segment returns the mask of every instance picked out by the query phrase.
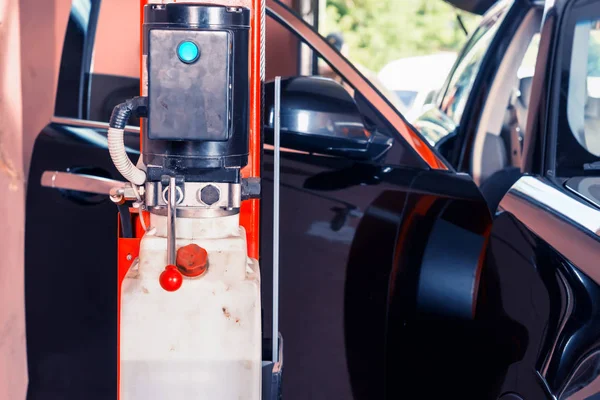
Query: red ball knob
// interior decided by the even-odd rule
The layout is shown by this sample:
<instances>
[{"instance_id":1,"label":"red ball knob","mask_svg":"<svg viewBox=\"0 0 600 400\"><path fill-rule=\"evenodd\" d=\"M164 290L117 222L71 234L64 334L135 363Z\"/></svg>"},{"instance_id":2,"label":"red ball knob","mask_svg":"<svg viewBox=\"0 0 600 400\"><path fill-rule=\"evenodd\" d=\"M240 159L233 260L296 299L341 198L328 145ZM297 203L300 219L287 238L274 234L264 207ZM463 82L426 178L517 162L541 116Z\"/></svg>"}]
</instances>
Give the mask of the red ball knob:
<instances>
[{"instance_id":1,"label":"red ball knob","mask_svg":"<svg viewBox=\"0 0 600 400\"><path fill-rule=\"evenodd\" d=\"M159 282L162 288L168 292L172 292L177 290L181 287L183 279L182 274L178 270L176 266L172 265L168 265L165 269L161 274L159 278Z\"/></svg>"}]
</instances>

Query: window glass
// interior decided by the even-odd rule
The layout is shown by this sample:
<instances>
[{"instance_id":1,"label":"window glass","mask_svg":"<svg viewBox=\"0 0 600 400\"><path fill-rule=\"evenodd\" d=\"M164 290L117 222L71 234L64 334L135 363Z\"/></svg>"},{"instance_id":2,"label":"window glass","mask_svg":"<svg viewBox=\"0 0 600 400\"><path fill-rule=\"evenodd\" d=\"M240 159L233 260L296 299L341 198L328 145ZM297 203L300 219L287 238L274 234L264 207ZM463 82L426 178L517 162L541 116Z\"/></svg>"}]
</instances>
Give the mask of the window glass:
<instances>
[{"instance_id":1,"label":"window glass","mask_svg":"<svg viewBox=\"0 0 600 400\"><path fill-rule=\"evenodd\" d=\"M600 20L586 20L577 22L574 31L567 106L568 123L572 133L579 144L587 151L596 156L600 156Z\"/></svg>"},{"instance_id":2,"label":"window glass","mask_svg":"<svg viewBox=\"0 0 600 400\"><path fill-rule=\"evenodd\" d=\"M403 106L407 109L411 107L414 102L416 98L418 93L416 91L398 90L395 93L400 101L401 101Z\"/></svg>"},{"instance_id":3,"label":"window glass","mask_svg":"<svg viewBox=\"0 0 600 400\"><path fill-rule=\"evenodd\" d=\"M309 69L299 66L297 76L313 75L335 81L348 93L348 97L344 96L331 84L309 86L304 79L282 81L283 94L287 89L291 97L310 91L314 96L305 96L301 102L290 101L293 111L282 109L282 116L286 114L286 121L282 121L281 145L286 151L305 152L357 159L380 164L422 167L424 162L407 145L400 135L379 110L372 106L369 102L354 86L362 85L362 81L354 82L337 73L319 52L321 43L315 43L303 57L312 60ZM359 65L352 64L384 96L396 97L394 93L380 84L370 71ZM282 49L275 46L267 40L266 47L266 59L281 59ZM271 126L266 126L265 131L265 144L270 146L273 142ZM267 106L265 118L272 127L272 110ZM337 105L328 105L332 102L326 97L331 95L338 98ZM271 85L267 82L265 97L272 95ZM274 25L281 23L269 15L266 21L272 21ZM314 115L311 119L306 118L307 112ZM334 46L331 38L323 38ZM300 40L299 47L308 46ZM282 127L284 123L291 124L286 128Z\"/></svg>"},{"instance_id":4,"label":"window glass","mask_svg":"<svg viewBox=\"0 0 600 400\"><path fill-rule=\"evenodd\" d=\"M559 100L549 104L554 106L552 111L557 113L557 123L549 125L552 140L548 142L549 148L546 168L549 174L560 177L582 176L597 173L600 158L600 8L597 2L575 1L561 30L560 52L557 58L555 70L559 78L559 85L555 90Z\"/></svg>"},{"instance_id":5,"label":"window glass","mask_svg":"<svg viewBox=\"0 0 600 400\"><path fill-rule=\"evenodd\" d=\"M89 97L88 110L84 115L87 119L102 122L108 122L114 107L128 99L139 95L140 51L139 37L140 33L139 8L139 0L101 0L95 37L93 60L89 85ZM130 125L139 125L139 119L132 117L129 122Z\"/></svg>"},{"instance_id":6,"label":"window glass","mask_svg":"<svg viewBox=\"0 0 600 400\"><path fill-rule=\"evenodd\" d=\"M453 72L446 92L442 101L442 110L458 124L462 116L470 92L473 86L482 62L487 51L506 13L505 11L479 25L475 32L464 50Z\"/></svg>"},{"instance_id":7,"label":"window glass","mask_svg":"<svg viewBox=\"0 0 600 400\"><path fill-rule=\"evenodd\" d=\"M422 162L413 152L407 150L406 144L388 123L380 111L371 106L353 86L342 76L335 72L321 56L314 52L319 69L311 76L319 79L314 79L312 87L307 84L307 76L301 75L282 79L282 96L291 96L286 103L292 106L288 109L282 109L281 145L283 153L310 153L336 157L355 159L381 165L396 165L420 167ZM274 144L273 131L274 118L271 106L267 105L265 118L269 121L265 129L265 145ZM273 91L269 87L273 83L267 83L265 97L271 98ZM301 101L295 100L298 93L302 93Z\"/></svg>"},{"instance_id":8,"label":"window glass","mask_svg":"<svg viewBox=\"0 0 600 400\"><path fill-rule=\"evenodd\" d=\"M516 139L511 133L513 129L517 129L519 142L520 141L519 145L522 150L524 134L526 130L529 107L534 73L540 38L540 34L536 33L532 38L526 51L517 73L516 85L513 91L509 104L508 111L509 115L505 120L503 128L509 132L506 134L508 147L513 147L516 145L512 142ZM521 162L520 157L512 159L515 162L514 166L519 166ZM513 156L516 155L513 148Z\"/></svg>"},{"instance_id":9,"label":"window glass","mask_svg":"<svg viewBox=\"0 0 600 400\"><path fill-rule=\"evenodd\" d=\"M140 33L139 8L139 0L102 0L99 14L94 47L93 74L138 78L140 70L140 50L139 37Z\"/></svg>"},{"instance_id":10,"label":"window glass","mask_svg":"<svg viewBox=\"0 0 600 400\"><path fill-rule=\"evenodd\" d=\"M307 110L281 111L289 116L295 113L298 119L288 127L282 126L281 146L284 152L302 153L309 152L331 156L354 158L361 154L359 158L365 161L380 164L421 166L421 160L411 152L406 150L406 145L393 130L379 111L368 104L364 99L344 77L337 73L319 53L310 49L309 55L316 67L307 73L283 76L282 87L293 86L299 84L285 78L312 76L329 79L338 83L348 94L348 100L356 104L356 113L351 112L346 108L335 111L336 107L323 105L324 97L320 99L315 92L313 96L304 98L303 103ZM394 92L384 87L369 71L354 65L379 91L384 96L388 96L392 105L399 101ZM267 117L269 125L265 130L265 144L269 145L273 144L272 128L274 114L270 113ZM267 59L272 58L273 53L281 54L281 49L266 43ZM321 95L328 95L336 91L330 86ZM323 112L315 111L314 106L322 103ZM291 123L288 117L284 123ZM271 94L268 88L266 96ZM295 132L293 128L301 129ZM343 107L350 107L348 103Z\"/></svg>"},{"instance_id":11,"label":"window glass","mask_svg":"<svg viewBox=\"0 0 600 400\"><path fill-rule=\"evenodd\" d=\"M535 69L538 51L539 50L540 38L541 37L540 33L536 33L532 38L527 50L525 54L521 65L518 71L518 76L520 80L526 77L533 77Z\"/></svg>"},{"instance_id":12,"label":"window glass","mask_svg":"<svg viewBox=\"0 0 600 400\"><path fill-rule=\"evenodd\" d=\"M456 60L457 54L467 42L469 32L474 32L482 17L457 9L446 1L422 0L318 0L318 6L318 30L325 37L367 77L409 121L424 111L429 91L439 92Z\"/></svg>"}]
</instances>

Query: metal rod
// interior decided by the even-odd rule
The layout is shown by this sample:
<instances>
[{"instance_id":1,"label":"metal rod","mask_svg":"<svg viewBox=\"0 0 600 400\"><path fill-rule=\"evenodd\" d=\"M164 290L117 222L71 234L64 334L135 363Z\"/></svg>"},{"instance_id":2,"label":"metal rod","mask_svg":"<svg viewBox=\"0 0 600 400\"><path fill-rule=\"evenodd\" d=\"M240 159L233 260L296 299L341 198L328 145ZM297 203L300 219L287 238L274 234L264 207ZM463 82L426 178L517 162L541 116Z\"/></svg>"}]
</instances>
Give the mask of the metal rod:
<instances>
[{"instance_id":1,"label":"metal rod","mask_svg":"<svg viewBox=\"0 0 600 400\"><path fill-rule=\"evenodd\" d=\"M279 223L280 201L280 106L281 84L281 77L277 76L275 79L274 119L274 180L273 243L273 321L272 344L272 359L275 364L279 361L279 351L278 347L279 335L278 319L279 309Z\"/></svg>"},{"instance_id":2,"label":"metal rod","mask_svg":"<svg viewBox=\"0 0 600 400\"><path fill-rule=\"evenodd\" d=\"M124 188L128 186L126 182L114 180L96 176L90 175L56 171L46 171L42 174L41 181L41 185L45 187L70 190L99 194L110 195L112 189Z\"/></svg>"},{"instance_id":3,"label":"metal rod","mask_svg":"<svg viewBox=\"0 0 600 400\"><path fill-rule=\"evenodd\" d=\"M107 130L109 129L109 123L71 118L53 116L50 122L57 124L71 126L86 128L94 129ZM127 125L124 130L127 132L136 133L140 134L140 128L136 126Z\"/></svg>"},{"instance_id":4,"label":"metal rod","mask_svg":"<svg viewBox=\"0 0 600 400\"><path fill-rule=\"evenodd\" d=\"M168 220L167 243L168 248L167 253L168 265L175 265L176 259L176 206L177 198L176 185L176 181L175 177L169 177L168 201L167 216Z\"/></svg>"}]
</instances>

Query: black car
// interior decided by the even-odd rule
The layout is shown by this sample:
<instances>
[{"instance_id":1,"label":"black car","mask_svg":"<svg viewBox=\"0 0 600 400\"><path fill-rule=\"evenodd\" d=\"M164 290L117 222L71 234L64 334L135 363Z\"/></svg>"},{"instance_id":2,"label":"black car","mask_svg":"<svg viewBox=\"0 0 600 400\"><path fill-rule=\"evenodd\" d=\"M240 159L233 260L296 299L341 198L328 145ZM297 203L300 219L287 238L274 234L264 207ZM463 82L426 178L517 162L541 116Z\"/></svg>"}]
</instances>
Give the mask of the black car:
<instances>
[{"instance_id":1,"label":"black car","mask_svg":"<svg viewBox=\"0 0 600 400\"><path fill-rule=\"evenodd\" d=\"M285 78L281 105L292 114L308 116L321 103L323 114L342 127L333 133L311 131L310 117L301 124L292 117L282 138L281 197L281 331L285 340L284 399L395 399L400 398L537 399L587 399L600 392L600 321L597 308L600 294L600 194L597 99L600 2L585 0L556 0L546 6L527 0L503 1L492 7L469 41L429 117L412 127L347 60L289 9L275 0L268 0L266 9L271 26L279 25L312 48L335 71L345 87L324 78ZM39 178L48 169L120 179L106 150L106 121L113 106L139 93L138 78L118 76L92 68L95 33L100 25L100 1L95 1L85 19L74 5L65 41L55 117L37 138L32 159L27 196L26 256L26 306L30 399L114 399L116 391L117 286L116 266L117 208L103 196L41 187ZM264 332L270 332L273 159L269 121L266 117L262 180L261 263L263 274ZM539 50L534 74L516 76L521 53L539 29ZM132 160L138 155L139 132L131 126L125 139ZM270 113L272 88L265 85L265 110ZM472 1L484 12L490 4ZM299 96L309 88L313 98Z\"/></svg>"}]
</instances>

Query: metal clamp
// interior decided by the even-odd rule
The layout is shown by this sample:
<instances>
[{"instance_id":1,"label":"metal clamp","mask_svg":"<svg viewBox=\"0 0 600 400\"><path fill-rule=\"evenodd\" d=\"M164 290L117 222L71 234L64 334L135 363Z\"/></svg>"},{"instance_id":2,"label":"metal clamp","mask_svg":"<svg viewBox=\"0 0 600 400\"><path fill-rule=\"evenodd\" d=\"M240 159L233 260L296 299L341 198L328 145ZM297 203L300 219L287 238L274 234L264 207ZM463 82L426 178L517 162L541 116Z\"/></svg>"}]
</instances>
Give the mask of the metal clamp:
<instances>
[{"instance_id":1,"label":"metal clamp","mask_svg":"<svg viewBox=\"0 0 600 400\"><path fill-rule=\"evenodd\" d=\"M196 207L216 209L229 209L240 208L241 200L242 184L228 183L193 182L184 182L177 186L177 206L181 208L188 207ZM145 201L148 208L167 206L167 187L161 182L147 182L145 187L146 191Z\"/></svg>"},{"instance_id":2,"label":"metal clamp","mask_svg":"<svg viewBox=\"0 0 600 400\"><path fill-rule=\"evenodd\" d=\"M177 196L176 207L176 216L186 218L211 218L232 215L239 213L241 202L241 197L242 185L229 183L185 182L180 182L176 187ZM168 179L163 182L147 182L145 188L145 204L147 209L152 213L156 215L166 216L168 213Z\"/></svg>"}]
</instances>

